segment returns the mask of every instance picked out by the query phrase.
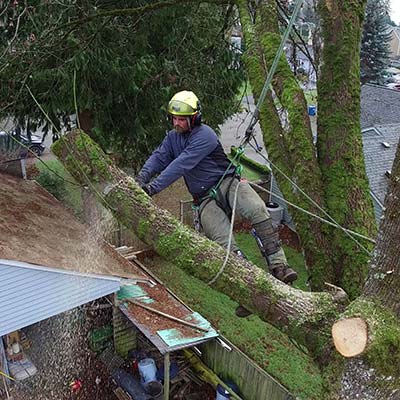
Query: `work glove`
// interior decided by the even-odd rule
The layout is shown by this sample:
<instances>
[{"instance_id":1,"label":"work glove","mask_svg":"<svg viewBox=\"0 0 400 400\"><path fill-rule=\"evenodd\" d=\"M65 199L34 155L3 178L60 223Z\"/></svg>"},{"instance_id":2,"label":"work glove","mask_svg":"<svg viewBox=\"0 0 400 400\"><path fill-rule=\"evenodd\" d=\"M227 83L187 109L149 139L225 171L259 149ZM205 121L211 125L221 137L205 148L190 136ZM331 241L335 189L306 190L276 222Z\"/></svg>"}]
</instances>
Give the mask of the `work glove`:
<instances>
[{"instance_id":1,"label":"work glove","mask_svg":"<svg viewBox=\"0 0 400 400\"><path fill-rule=\"evenodd\" d=\"M140 174L134 178L136 182L141 188L143 190L151 197L152 196L155 194L155 191L151 184L146 182L145 181L141 175Z\"/></svg>"},{"instance_id":2,"label":"work glove","mask_svg":"<svg viewBox=\"0 0 400 400\"><path fill-rule=\"evenodd\" d=\"M143 184L139 184L139 185L142 189L144 191L151 197L152 196L156 193L154 189L150 184L150 183L145 184L145 183Z\"/></svg>"},{"instance_id":3,"label":"work glove","mask_svg":"<svg viewBox=\"0 0 400 400\"><path fill-rule=\"evenodd\" d=\"M139 176L134 177L135 180L138 185L139 185L142 189L144 185L145 186L147 182L145 182L145 181L141 175L137 175Z\"/></svg>"}]
</instances>

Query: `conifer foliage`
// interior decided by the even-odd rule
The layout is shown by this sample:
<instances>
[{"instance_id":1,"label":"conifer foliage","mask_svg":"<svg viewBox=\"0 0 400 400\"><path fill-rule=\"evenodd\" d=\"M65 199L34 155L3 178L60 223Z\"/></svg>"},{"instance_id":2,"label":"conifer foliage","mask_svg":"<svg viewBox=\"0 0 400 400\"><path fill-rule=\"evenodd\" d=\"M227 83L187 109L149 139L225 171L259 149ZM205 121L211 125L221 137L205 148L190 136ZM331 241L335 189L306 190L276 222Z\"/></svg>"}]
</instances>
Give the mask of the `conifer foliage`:
<instances>
[{"instance_id":1,"label":"conifer foliage","mask_svg":"<svg viewBox=\"0 0 400 400\"><path fill-rule=\"evenodd\" d=\"M178 1L95 1L73 2L65 0L51 2L35 0L27 3L14 1L2 3L0 14L0 120L8 116L25 125L28 117L31 124L48 123L28 91L28 87L48 114L55 126L59 127L63 118L78 111L81 117L81 124L103 148L118 155L118 163L138 167L162 139L169 126L165 112L166 104L177 90L193 90L202 102L204 119L215 128L238 108L237 93L242 81L242 70L232 67L232 56L229 38L235 16L230 6L204 3L182 4ZM74 99L74 87L76 94L76 103Z\"/></svg>"},{"instance_id":2,"label":"conifer foliage","mask_svg":"<svg viewBox=\"0 0 400 400\"><path fill-rule=\"evenodd\" d=\"M388 32L387 16L389 7L388 0L368 0L366 8L361 48L361 58L360 62L361 70L361 82L365 83L369 82L378 84L383 83L383 76L385 72L385 68L389 65L389 47L390 35Z\"/></svg>"}]
</instances>

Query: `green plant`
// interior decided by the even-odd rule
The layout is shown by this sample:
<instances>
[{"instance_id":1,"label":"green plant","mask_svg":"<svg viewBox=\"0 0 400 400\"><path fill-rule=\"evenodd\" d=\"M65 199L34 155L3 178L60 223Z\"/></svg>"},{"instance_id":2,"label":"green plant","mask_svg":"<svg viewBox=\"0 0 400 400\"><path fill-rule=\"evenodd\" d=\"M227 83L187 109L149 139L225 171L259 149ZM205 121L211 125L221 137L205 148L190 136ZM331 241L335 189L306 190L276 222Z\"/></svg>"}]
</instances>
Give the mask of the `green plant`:
<instances>
[{"instance_id":1,"label":"green plant","mask_svg":"<svg viewBox=\"0 0 400 400\"><path fill-rule=\"evenodd\" d=\"M75 182L72 176L67 172L63 166L57 159L47 161L44 163L36 163L40 173L36 180L36 181L65 205L73 210L77 216L81 215L82 209L81 189Z\"/></svg>"},{"instance_id":2,"label":"green plant","mask_svg":"<svg viewBox=\"0 0 400 400\"><path fill-rule=\"evenodd\" d=\"M47 169L42 167L40 170L40 174L36 179L38 183L59 200L62 201L66 195L67 192L65 180L63 178L61 174L57 175L53 172Z\"/></svg>"}]
</instances>

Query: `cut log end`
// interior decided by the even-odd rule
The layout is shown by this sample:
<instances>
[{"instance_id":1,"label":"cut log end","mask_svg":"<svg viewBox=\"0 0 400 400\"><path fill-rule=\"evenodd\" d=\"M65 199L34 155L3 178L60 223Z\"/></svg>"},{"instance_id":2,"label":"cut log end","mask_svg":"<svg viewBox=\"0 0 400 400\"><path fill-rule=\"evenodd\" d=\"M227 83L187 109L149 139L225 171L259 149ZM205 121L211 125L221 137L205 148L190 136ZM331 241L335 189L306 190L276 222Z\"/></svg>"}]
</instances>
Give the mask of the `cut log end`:
<instances>
[{"instance_id":1,"label":"cut log end","mask_svg":"<svg viewBox=\"0 0 400 400\"><path fill-rule=\"evenodd\" d=\"M337 351L345 357L354 357L363 353L367 345L368 337L368 330L366 322L362 319L357 317L352 318L348 318L337 321L332 327L332 337Z\"/></svg>"}]
</instances>

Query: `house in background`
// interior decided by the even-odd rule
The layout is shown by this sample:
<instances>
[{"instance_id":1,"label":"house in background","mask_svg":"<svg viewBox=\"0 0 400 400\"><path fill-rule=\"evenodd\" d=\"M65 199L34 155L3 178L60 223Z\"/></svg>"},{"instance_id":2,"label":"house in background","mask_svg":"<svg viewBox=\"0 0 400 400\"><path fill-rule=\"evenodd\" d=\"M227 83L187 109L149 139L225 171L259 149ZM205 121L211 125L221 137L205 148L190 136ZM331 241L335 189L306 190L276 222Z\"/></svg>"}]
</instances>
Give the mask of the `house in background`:
<instances>
[{"instance_id":1,"label":"house in background","mask_svg":"<svg viewBox=\"0 0 400 400\"><path fill-rule=\"evenodd\" d=\"M389 32L391 37L390 44L390 57L392 60L396 60L400 61L400 27L394 26L390 26L389 28Z\"/></svg>"},{"instance_id":2,"label":"house in background","mask_svg":"<svg viewBox=\"0 0 400 400\"><path fill-rule=\"evenodd\" d=\"M370 193L373 200L374 206L375 217L378 224L382 215L384 201L387 190L390 173L392 167L400 137L400 91L393 90L383 86L368 84L364 84L361 89L361 121L363 148L367 175L370 187Z\"/></svg>"},{"instance_id":3,"label":"house in background","mask_svg":"<svg viewBox=\"0 0 400 400\"><path fill-rule=\"evenodd\" d=\"M364 154L366 169L370 187L370 193L373 199L375 216L378 225L384 209L384 202L387 190L392 167L400 137L400 123L389 125L377 125L363 130L362 135Z\"/></svg>"}]
</instances>

